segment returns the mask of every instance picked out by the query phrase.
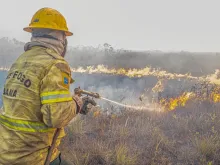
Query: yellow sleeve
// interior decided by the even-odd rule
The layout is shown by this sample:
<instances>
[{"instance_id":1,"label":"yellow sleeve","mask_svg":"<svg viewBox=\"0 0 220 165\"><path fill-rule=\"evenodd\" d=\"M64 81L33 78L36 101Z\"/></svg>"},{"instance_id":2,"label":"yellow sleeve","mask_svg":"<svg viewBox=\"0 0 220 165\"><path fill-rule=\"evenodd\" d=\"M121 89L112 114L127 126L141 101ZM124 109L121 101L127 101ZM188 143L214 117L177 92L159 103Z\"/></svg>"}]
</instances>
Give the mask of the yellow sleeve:
<instances>
[{"instance_id":1,"label":"yellow sleeve","mask_svg":"<svg viewBox=\"0 0 220 165\"><path fill-rule=\"evenodd\" d=\"M41 105L42 103L41 111L43 115L43 119L44 123L50 127L57 128L65 127L76 115L77 110L77 106L75 102L72 98L72 96L69 89L71 80L71 72L67 63L61 62L60 62L53 65L45 77L43 78L40 89Z\"/></svg>"}]
</instances>

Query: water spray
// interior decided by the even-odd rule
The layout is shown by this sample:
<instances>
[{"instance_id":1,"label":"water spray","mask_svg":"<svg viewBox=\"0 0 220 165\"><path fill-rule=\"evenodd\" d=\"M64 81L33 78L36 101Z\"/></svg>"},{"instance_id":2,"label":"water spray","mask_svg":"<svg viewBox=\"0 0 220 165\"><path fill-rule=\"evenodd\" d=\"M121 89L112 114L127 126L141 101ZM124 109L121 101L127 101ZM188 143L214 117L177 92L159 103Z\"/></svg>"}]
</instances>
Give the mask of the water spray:
<instances>
[{"instance_id":1,"label":"water spray","mask_svg":"<svg viewBox=\"0 0 220 165\"><path fill-rule=\"evenodd\" d=\"M119 106L132 109L137 110L153 110L154 108L143 106L136 106L128 105L114 101L100 96L100 94L93 92L88 91L81 89L80 88L80 87L74 89L75 94L79 95L80 96L85 95L90 96L94 98L104 100L111 103L115 104Z\"/></svg>"},{"instance_id":2,"label":"water spray","mask_svg":"<svg viewBox=\"0 0 220 165\"><path fill-rule=\"evenodd\" d=\"M135 110L155 110L155 108L144 106L135 106L123 104L109 99L102 97L100 97L100 99L110 102L119 106L126 107L124 108L129 108Z\"/></svg>"}]
</instances>

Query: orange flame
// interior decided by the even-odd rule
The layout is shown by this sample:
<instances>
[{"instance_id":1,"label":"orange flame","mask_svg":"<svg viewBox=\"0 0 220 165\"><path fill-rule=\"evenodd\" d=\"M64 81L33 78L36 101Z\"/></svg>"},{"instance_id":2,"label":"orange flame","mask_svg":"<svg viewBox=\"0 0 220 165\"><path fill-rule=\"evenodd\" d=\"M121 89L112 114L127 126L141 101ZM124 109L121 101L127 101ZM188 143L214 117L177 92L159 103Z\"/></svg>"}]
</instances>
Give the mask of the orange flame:
<instances>
[{"instance_id":1,"label":"orange flame","mask_svg":"<svg viewBox=\"0 0 220 165\"><path fill-rule=\"evenodd\" d=\"M174 79L181 78L194 79L198 80L198 77L194 77L189 74L183 74L169 73L166 71L161 70L149 67L146 67L142 69L137 69L135 68L131 69L127 69L127 70L123 68L116 69L114 68L110 69L107 67L103 65L98 65L97 67L91 66L89 66L85 68L81 67L77 68L71 68L71 71L77 73L89 73L87 74L100 73L105 74L120 75L127 76L131 78L133 77L137 77L154 76L159 78Z\"/></svg>"},{"instance_id":2,"label":"orange flame","mask_svg":"<svg viewBox=\"0 0 220 165\"><path fill-rule=\"evenodd\" d=\"M81 67L75 68L71 68L71 71L75 73L86 73L90 74L99 73L103 74L120 75L127 76L131 78L134 77L141 77L152 76L156 77L160 79L176 79L185 78L191 80L196 80L202 82L207 81L213 84L219 84L220 86L220 70L216 69L214 74L211 74L204 77L204 76L199 77L191 76L190 73L184 74L170 73L166 71L154 68L148 67L146 67L142 69L135 69L137 68L130 69L126 69L122 68L116 69L114 68L110 69L102 64L95 67L96 66L88 66L85 68ZM9 68L5 67L0 67L0 71L9 71Z\"/></svg>"},{"instance_id":3,"label":"orange flame","mask_svg":"<svg viewBox=\"0 0 220 165\"><path fill-rule=\"evenodd\" d=\"M155 92L158 92L163 91L164 85L162 80L186 78L187 79L191 80L195 80L199 82L207 82L211 84L213 84L220 85L220 70L216 69L214 74L211 74L206 76L196 77L192 76L188 73L189 74L184 74L170 73L166 71L154 68L148 67L146 67L142 69L126 69L122 68L116 69L114 68L110 69L107 67L103 65L99 65L97 66L89 66L85 68L81 67L77 68L71 68L71 71L75 73L86 73L90 74L99 73L103 74L120 75L127 76L131 78L134 77L140 77L153 76L159 78L157 79L162 79L160 82L160 80L152 90ZM167 108L165 109L172 110L173 110L179 106L185 106L187 102L191 99L200 100L207 100L211 101L215 103L220 102L220 96L219 92L220 87L215 87L215 89L211 92L210 92L208 96L204 94L202 96L198 96L195 92L185 92L181 95L175 98L166 99L162 99L158 102L163 106ZM5 67L0 67L0 71L7 71L10 69Z\"/></svg>"},{"instance_id":4,"label":"orange flame","mask_svg":"<svg viewBox=\"0 0 220 165\"><path fill-rule=\"evenodd\" d=\"M220 92L220 86L214 86L211 91L208 92L204 90L199 92L199 94L198 94L195 92L185 92L181 95L173 98L166 99L162 98L159 102L159 103L163 108L165 111L168 110L174 110L178 107L182 107L186 106L186 105L189 100L198 101L208 101L212 103L219 103L220 101L220 95L219 90Z\"/></svg>"},{"instance_id":5,"label":"orange flame","mask_svg":"<svg viewBox=\"0 0 220 165\"><path fill-rule=\"evenodd\" d=\"M159 104L163 106L162 107L165 109L163 110L173 110L177 108L178 107L184 107L186 105L187 101L193 98L194 94L191 92L184 92L183 94L175 98L169 98L168 100L164 99L164 98L160 100Z\"/></svg>"}]
</instances>

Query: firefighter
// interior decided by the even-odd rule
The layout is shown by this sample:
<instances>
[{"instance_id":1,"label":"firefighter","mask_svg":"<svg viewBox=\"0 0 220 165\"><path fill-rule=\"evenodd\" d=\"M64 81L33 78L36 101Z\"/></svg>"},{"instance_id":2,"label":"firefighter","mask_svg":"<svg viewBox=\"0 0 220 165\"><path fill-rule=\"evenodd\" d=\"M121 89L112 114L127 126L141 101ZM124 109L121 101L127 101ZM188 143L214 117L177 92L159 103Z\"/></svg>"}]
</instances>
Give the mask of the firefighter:
<instances>
[{"instance_id":1,"label":"firefighter","mask_svg":"<svg viewBox=\"0 0 220 165\"><path fill-rule=\"evenodd\" d=\"M83 105L83 100L78 96L70 93L70 85L73 81L70 68L67 62L64 58L65 56L67 45L67 37L73 35L73 33L69 31L64 16L56 10L51 8L42 8L36 12L33 16L29 26L24 28L24 31L32 33L31 41L25 44L24 49L24 53L20 55L18 59L12 64L5 82L3 96L3 111L0 115L0 164L6 165L10 165L14 164L19 165L42 165L44 164L55 133L57 129L62 129L56 141L55 149L52 151L52 155L50 161L52 165L60 161L60 152L57 148L65 135L64 128L80 112Z\"/></svg>"}]
</instances>

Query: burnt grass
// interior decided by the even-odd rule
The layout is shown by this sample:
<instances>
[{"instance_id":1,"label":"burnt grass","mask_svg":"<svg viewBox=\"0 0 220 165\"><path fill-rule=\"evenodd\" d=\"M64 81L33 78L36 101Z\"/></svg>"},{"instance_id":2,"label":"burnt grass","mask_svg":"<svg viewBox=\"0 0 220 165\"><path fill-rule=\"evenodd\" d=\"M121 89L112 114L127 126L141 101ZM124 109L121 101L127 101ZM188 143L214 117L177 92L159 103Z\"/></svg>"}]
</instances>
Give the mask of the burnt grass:
<instances>
[{"instance_id":1,"label":"burnt grass","mask_svg":"<svg viewBox=\"0 0 220 165\"><path fill-rule=\"evenodd\" d=\"M220 109L220 105L207 102L197 103L193 101L188 102L186 107L180 108L173 111L163 112L137 111L124 111L122 115L118 116L111 116L101 115L94 117L92 113L91 113L86 116L77 116L71 124L66 129L66 136L62 142L60 149L65 160L74 165L189 165L216 165L220 164Z\"/></svg>"}]
</instances>

